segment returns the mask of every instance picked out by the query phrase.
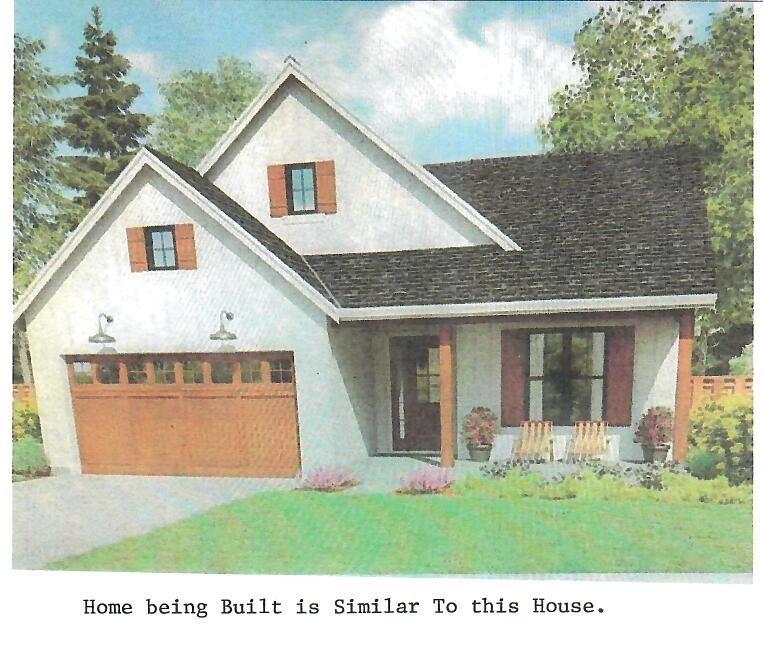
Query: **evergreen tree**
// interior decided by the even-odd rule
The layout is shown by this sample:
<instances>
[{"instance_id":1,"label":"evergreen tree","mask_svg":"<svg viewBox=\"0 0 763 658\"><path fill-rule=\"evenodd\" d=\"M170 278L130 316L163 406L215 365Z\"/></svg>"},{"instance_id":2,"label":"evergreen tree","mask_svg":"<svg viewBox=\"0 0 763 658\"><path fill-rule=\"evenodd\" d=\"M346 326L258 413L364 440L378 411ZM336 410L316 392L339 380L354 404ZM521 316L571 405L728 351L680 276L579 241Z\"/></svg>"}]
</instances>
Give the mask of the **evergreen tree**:
<instances>
[{"instance_id":1,"label":"evergreen tree","mask_svg":"<svg viewBox=\"0 0 763 658\"><path fill-rule=\"evenodd\" d=\"M13 186L14 284L14 296L18 295L27 285L36 272L58 248L71 226L71 202L64 196L60 180L60 164L55 156L61 134L62 103L54 96L57 89L68 81L66 77L54 75L39 61L45 47L43 42L14 34Z\"/></svg>"},{"instance_id":2,"label":"evergreen tree","mask_svg":"<svg viewBox=\"0 0 763 658\"><path fill-rule=\"evenodd\" d=\"M129 60L116 52L117 39L112 31L104 31L100 8L93 6L91 20L84 28L83 55L76 58L75 81L88 92L84 95L71 99L72 107L65 120L64 133L70 146L85 153L65 157L67 184L83 193L76 200L86 208L92 207L125 166L147 133L152 119L147 115L129 111L141 91L137 84L126 82L125 78L131 67Z\"/></svg>"}]
</instances>

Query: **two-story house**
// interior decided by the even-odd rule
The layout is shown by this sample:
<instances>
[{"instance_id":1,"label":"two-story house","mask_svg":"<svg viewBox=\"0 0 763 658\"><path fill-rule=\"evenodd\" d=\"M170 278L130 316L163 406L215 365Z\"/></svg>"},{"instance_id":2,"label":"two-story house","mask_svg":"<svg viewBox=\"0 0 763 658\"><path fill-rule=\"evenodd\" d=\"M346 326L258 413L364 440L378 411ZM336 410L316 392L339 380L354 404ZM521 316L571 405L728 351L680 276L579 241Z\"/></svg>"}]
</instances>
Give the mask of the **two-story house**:
<instances>
[{"instance_id":1,"label":"two-story house","mask_svg":"<svg viewBox=\"0 0 763 658\"><path fill-rule=\"evenodd\" d=\"M495 410L501 425L495 455L500 457L524 420L551 420L561 453L578 420L606 420L614 459L640 460L642 448L632 440L640 416L652 405L676 410L676 457L685 450L695 309L714 305L716 296L699 157L689 148L484 159L422 166L410 161L345 110L291 62L225 134L195 170L147 147L138 153L15 306L15 319L27 332L46 451L55 471L142 474L288 476L321 464L345 464L389 454L431 454L447 466L466 456L458 425L474 405Z\"/></svg>"}]
</instances>

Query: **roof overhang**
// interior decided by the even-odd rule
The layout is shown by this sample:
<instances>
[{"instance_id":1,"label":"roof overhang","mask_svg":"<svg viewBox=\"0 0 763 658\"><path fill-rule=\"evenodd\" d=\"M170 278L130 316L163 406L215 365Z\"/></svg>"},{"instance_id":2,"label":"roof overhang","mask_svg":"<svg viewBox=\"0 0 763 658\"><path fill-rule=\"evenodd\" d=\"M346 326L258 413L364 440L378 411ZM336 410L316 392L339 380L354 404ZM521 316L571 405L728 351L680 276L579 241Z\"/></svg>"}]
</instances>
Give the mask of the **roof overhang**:
<instances>
[{"instance_id":1,"label":"roof overhang","mask_svg":"<svg viewBox=\"0 0 763 658\"><path fill-rule=\"evenodd\" d=\"M203 175L206 175L279 89L291 76L299 82L403 168L476 227L492 241L508 251L521 251L521 247L474 208L422 166L409 160L339 104L290 60L278 76L249 106L201 161L196 169Z\"/></svg>"},{"instance_id":2,"label":"roof overhang","mask_svg":"<svg viewBox=\"0 0 763 658\"><path fill-rule=\"evenodd\" d=\"M717 294L701 294L575 299L562 300L558 299L508 302L499 302L378 307L344 308L340 309L340 321L345 322L357 321L468 317L505 316L591 312L601 312L670 310L714 307Z\"/></svg>"},{"instance_id":3,"label":"roof overhang","mask_svg":"<svg viewBox=\"0 0 763 658\"><path fill-rule=\"evenodd\" d=\"M17 322L29 307L36 297L50 281L111 206L144 167L148 167L199 207L208 215L219 222L225 229L236 237L295 287L321 310L335 321L339 320L337 307L311 286L267 248L146 149L141 149L46 265L23 294L18 299L13 311L13 323Z\"/></svg>"}]
</instances>

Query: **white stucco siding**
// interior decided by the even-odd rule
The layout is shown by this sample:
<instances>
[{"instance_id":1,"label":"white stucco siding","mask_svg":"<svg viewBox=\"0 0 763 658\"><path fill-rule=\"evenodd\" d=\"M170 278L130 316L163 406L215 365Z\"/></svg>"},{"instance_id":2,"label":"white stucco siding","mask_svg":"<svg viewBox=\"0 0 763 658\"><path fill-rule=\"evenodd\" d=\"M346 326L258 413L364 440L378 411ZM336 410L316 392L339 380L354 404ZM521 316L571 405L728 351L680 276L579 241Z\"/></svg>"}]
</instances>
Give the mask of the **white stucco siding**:
<instances>
[{"instance_id":1,"label":"white stucco siding","mask_svg":"<svg viewBox=\"0 0 763 658\"><path fill-rule=\"evenodd\" d=\"M86 339L97 330L96 318L101 311L115 317L107 331L115 337L117 352L211 352L220 348L208 335L217 328L219 312L225 308L236 315L230 327L238 336L233 347L238 351L261 350L291 350L295 356L301 450L304 469L321 462L351 461L365 455L373 407L361 376L363 356L368 353L361 330L329 331L327 317L289 283L217 223L153 173L141 173L27 311L26 320L45 445L51 464L58 471L80 472L71 400L63 354L96 352L98 348ZM194 223L198 269L184 271L130 272L125 229L129 226ZM335 354L343 354L342 364L338 363Z\"/></svg>"},{"instance_id":2,"label":"white stucco siding","mask_svg":"<svg viewBox=\"0 0 763 658\"><path fill-rule=\"evenodd\" d=\"M603 326L627 323L636 327L632 400L632 422L630 427L610 427L609 432L613 449L611 457L626 460L641 460L641 446L633 442L634 431L640 417L649 407L659 405L673 408L675 401L678 343L678 324L675 316L667 314L642 314L633 320L592 319L588 326ZM457 415L459 427L458 454L463 458L468 452L459 431L461 420L474 406L486 406L500 416L501 402L501 331L511 328L534 328L576 326L575 322L560 316L556 319L540 321L529 319L525 322L484 322L457 325L456 354ZM437 335L436 325L420 325L414 329L401 326L378 331L373 338L374 359L376 376L376 432L378 439L377 452L391 452L391 422L388 345L390 336L409 333ZM493 460L510 457L512 441L519 429L507 427L500 430L493 453ZM557 454L561 454L574 429L570 427L555 427Z\"/></svg>"},{"instance_id":3,"label":"white stucco siding","mask_svg":"<svg viewBox=\"0 0 763 658\"><path fill-rule=\"evenodd\" d=\"M207 175L222 189L299 252L309 254L322 253L363 252L486 244L490 240L478 229L297 81L291 80L278 91ZM335 161L337 206L336 214L315 214L276 218L270 217L267 175L267 165L322 161Z\"/></svg>"}]
</instances>

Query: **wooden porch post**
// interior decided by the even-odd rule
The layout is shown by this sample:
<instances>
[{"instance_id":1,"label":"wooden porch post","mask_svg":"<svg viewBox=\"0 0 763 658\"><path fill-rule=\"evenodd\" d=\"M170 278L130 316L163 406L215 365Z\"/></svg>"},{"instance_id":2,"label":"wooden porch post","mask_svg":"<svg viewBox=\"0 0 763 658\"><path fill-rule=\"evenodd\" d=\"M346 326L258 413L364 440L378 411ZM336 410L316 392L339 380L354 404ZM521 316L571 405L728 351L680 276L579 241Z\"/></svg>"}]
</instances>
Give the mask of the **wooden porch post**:
<instances>
[{"instance_id":1,"label":"wooden porch post","mask_svg":"<svg viewBox=\"0 0 763 658\"><path fill-rule=\"evenodd\" d=\"M688 432L692 393L692 355L694 339L694 310L684 310L679 317L679 340L674 429L673 460L684 461L686 457L688 446Z\"/></svg>"},{"instance_id":2,"label":"wooden porch post","mask_svg":"<svg viewBox=\"0 0 763 658\"><path fill-rule=\"evenodd\" d=\"M455 369L455 328L453 324L445 323L439 326L440 397L441 459L441 466L447 468L453 467L455 463L456 419L456 392Z\"/></svg>"}]
</instances>

